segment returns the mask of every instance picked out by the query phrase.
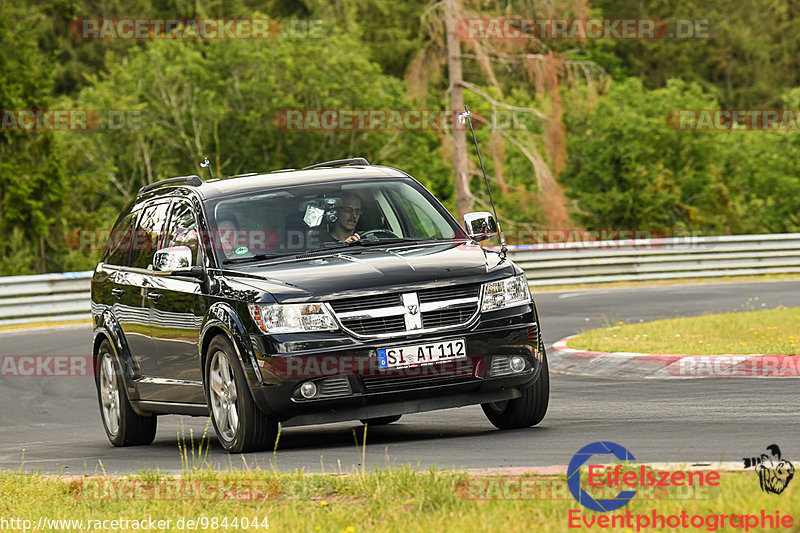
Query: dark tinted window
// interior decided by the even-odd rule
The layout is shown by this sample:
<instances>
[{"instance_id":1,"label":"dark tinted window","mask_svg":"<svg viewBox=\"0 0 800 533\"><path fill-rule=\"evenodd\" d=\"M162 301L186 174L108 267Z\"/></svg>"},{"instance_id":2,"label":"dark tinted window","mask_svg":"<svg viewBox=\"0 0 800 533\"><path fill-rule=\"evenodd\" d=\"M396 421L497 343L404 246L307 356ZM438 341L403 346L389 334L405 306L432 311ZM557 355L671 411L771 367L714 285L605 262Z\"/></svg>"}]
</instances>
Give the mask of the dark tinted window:
<instances>
[{"instance_id":1,"label":"dark tinted window","mask_svg":"<svg viewBox=\"0 0 800 533\"><path fill-rule=\"evenodd\" d=\"M211 208L219 239L215 240L215 249L221 262L244 261L263 254L274 255L305 252L339 244L336 235L357 233L374 242L398 238L418 240L452 239L460 229L453 224L443 207L422 188L409 180L361 180L344 183L293 186L218 200Z\"/></svg>"},{"instance_id":2,"label":"dark tinted window","mask_svg":"<svg viewBox=\"0 0 800 533\"><path fill-rule=\"evenodd\" d=\"M169 202L147 206L139 217L132 244L133 249L132 254L131 266L144 269L151 265L155 251L160 248L168 211Z\"/></svg>"},{"instance_id":3,"label":"dark tinted window","mask_svg":"<svg viewBox=\"0 0 800 533\"><path fill-rule=\"evenodd\" d=\"M183 201L173 204L173 209L166 241L163 247L188 246L192 251L196 262L197 257L198 245L198 234L195 219L191 205Z\"/></svg>"},{"instance_id":4,"label":"dark tinted window","mask_svg":"<svg viewBox=\"0 0 800 533\"><path fill-rule=\"evenodd\" d=\"M129 213L119 219L111 233L106 247L108 251L106 257L105 262L114 265L125 266L129 265L132 238L133 224L135 217L135 213Z\"/></svg>"}]
</instances>

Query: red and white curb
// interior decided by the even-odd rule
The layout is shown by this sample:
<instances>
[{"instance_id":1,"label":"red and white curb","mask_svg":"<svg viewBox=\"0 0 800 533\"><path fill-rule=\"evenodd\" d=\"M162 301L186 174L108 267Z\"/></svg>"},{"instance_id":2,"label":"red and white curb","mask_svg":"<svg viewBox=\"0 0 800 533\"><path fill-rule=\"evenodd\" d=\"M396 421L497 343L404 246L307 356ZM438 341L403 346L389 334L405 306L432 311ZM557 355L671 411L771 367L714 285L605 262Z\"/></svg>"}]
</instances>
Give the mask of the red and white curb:
<instances>
[{"instance_id":1,"label":"red and white curb","mask_svg":"<svg viewBox=\"0 0 800 533\"><path fill-rule=\"evenodd\" d=\"M750 354L693 355L689 354L656 354L625 352L603 352L571 349L566 343L575 336L570 336L555 342L548 356L550 369L557 373L623 378L656 379L729 377L767 378L781 378L800 377L800 355Z\"/></svg>"}]
</instances>

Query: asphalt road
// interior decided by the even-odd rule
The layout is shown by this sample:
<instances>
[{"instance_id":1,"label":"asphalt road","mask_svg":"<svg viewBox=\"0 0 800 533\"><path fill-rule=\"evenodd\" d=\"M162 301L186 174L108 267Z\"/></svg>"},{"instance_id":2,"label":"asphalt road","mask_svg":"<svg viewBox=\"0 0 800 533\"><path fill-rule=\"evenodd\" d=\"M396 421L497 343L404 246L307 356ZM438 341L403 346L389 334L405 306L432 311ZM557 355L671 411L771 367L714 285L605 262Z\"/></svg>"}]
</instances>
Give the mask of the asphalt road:
<instances>
[{"instance_id":1,"label":"asphalt road","mask_svg":"<svg viewBox=\"0 0 800 533\"><path fill-rule=\"evenodd\" d=\"M551 374L551 400L547 418L536 428L503 432L493 429L478 406L406 416L396 424L368 429L366 467L405 464L421 467L464 468L518 467L566 464L579 448L598 439L621 443L641 461L713 462L738 460L763 453L766 446L777 442L788 459L800 458L800 379L758 379L626 380ZM163 471L179 471L182 466L181 442L189 447L191 431L196 442L205 430L207 418L161 416L155 442L147 447L113 448L103 432L92 377L0 377L0 468L68 474L121 473L157 468ZM547 344L586 328L603 326L606 322L649 320L658 318L798 305L800 281L778 281L551 292L535 294ZM269 467L315 471L347 471L361 467L361 451L355 443L354 429L361 441L361 424L341 423L332 425L284 429L277 452L228 456L217 443L212 430L207 461L217 468ZM92 334L87 326L0 334L0 355L86 355Z\"/></svg>"}]
</instances>

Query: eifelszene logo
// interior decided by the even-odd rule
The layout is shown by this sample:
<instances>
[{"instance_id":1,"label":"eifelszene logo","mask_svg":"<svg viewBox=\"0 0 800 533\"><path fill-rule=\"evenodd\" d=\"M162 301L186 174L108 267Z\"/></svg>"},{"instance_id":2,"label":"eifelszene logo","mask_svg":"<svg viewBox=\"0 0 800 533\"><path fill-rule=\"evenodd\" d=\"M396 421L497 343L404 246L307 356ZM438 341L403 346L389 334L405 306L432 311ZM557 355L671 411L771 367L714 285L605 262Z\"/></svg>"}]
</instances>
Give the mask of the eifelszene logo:
<instances>
[{"instance_id":1,"label":"eifelszene logo","mask_svg":"<svg viewBox=\"0 0 800 533\"><path fill-rule=\"evenodd\" d=\"M745 468L749 468L754 467L756 473L758 473L761 490L768 493L781 494L792 480L794 473L794 467L792 463L786 459L782 459L780 448L777 444L772 444L766 447L768 454L763 454L758 458L743 458Z\"/></svg>"},{"instance_id":2,"label":"eifelszene logo","mask_svg":"<svg viewBox=\"0 0 800 533\"><path fill-rule=\"evenodd\" d=\"M581 485L580 472L581 467L594 455L611 454L619 460L625 462L635 460L634 456L626 449L620 445L609 441L598 441L585 446L574 455L568 466L567 473L567 478L569 490L578 503L589 509L602 512L612 511L623 507L636 495L636 491L620 491L614 499L601 499L597 500L584 490Z\"/></svg>"},{"instance_id":3,"label":"eifelszene logo","mask_svg":"<svg viewBox=\"0 0 800 533\"><path fill-rule=\"evenodd\" d=\"M617 490L624 488L648 491L656 488L664 493L662 497L669 498L670 487L680 490L694 490L694 488L717 487L720 483L720 473L714 470L702 471L656 470L644 464L633 464L634 457L627 449L620 445L609 441L598 441L583 447L573 457L567 468L567 484L574 499L583 506L594 511L605 512L617 510L624 506L637 495L637 490ZM611 466L588 463L594 455L611 455L621 463ZM581 468L586 465L588 472L585 487L581 482ZM593 491L597 496L598 488L604 497L596 498L588 491Z\"/></svg>"}]
</instances>

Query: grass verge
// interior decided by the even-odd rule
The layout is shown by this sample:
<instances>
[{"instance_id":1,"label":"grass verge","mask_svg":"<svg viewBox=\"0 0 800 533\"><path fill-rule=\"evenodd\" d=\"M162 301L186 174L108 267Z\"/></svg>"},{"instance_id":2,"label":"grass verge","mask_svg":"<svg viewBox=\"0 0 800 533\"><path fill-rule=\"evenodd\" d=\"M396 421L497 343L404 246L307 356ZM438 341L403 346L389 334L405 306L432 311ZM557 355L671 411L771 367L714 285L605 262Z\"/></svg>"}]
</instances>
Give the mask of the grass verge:
<instances>
[{"instance_id":1,"label":"grass verge","mask_svg":"<svg viewBox=\"0 0 800 533\"><path fill-rule=\"evenodd\" d=\"M180 477L149 472L123 478L108 477L68 479L8 472L0 473L0 518L29 520L34 529L42 516L52 520L83 520L85 531L89 520L171 520L168 531L179 531L178 520L200 520L197 530L236 530L263 531L266 523L272 531L322 531L326 532L393 531L416 532L443 531L532 531L559 532L568 530L571 512L588 519L615 514L594 512L580 506L567 491L564 476L493 476L471 477L468 473L433 470L419 472L407 467L344 475L289 473L275 471L225 472L189 472ZM681 511L704 516L721 513L783 515L800 508L800 485L791 485L779 496L761 493L755 472L722 472L719 486L713 492L646 495L642 488L632 502L615 513L680 515ZM134 529L130 523L117 529L122 531ZM80 530L75 523L65 531ZM238 528L230 527L238 516ZM246 517L249 526L242 529ZM222 525L227 518L228 529Z\"/></svg>"},{"instance_id":2,"label":"grass verge","mask_svg":"<svg viewBox=\"0 0 800 533\"><path fill-rule=\"evenodd\" d=\"M0 325L0 332L12 332L20 330L39 329L46 329L66 326L85 325L89 326L93 323L90 317L89 318L64 321L44 321L21 324L12 324Z\"/></svg>"},{"instance_id":3,"label":"grass verge","mask_svg":"<svg viewBox=\"0 0 800 533\"><path fill-rule=\"evenodd\" d=\"M626 288L630 288L656 286L691 285L723 283L767 282L800 280L800 274L792 273L784 274L770 274L739 276L727 276L715 278L693 278L689 277L678 279L629 281L619 281L596 283L571 284L538 286L535 279L530 279L531 289L534 293L557 292L580 290Z\"/></svg>"},{"instance_id":4,"label":"grass verge","mask_svg":"<svg viewBox=\"0 0 800 533\"><path fill-rule=\"evenodd\" d=\"M800 354L800 307L705 315L697 317L675 318L644 323L626 324L620 322L613 326L583 332L569 341L569 348L609 352L637 352L661 354L665 353L706 355L721 354L772 354L795 355Z\"/></svg>"}]
</instances>

